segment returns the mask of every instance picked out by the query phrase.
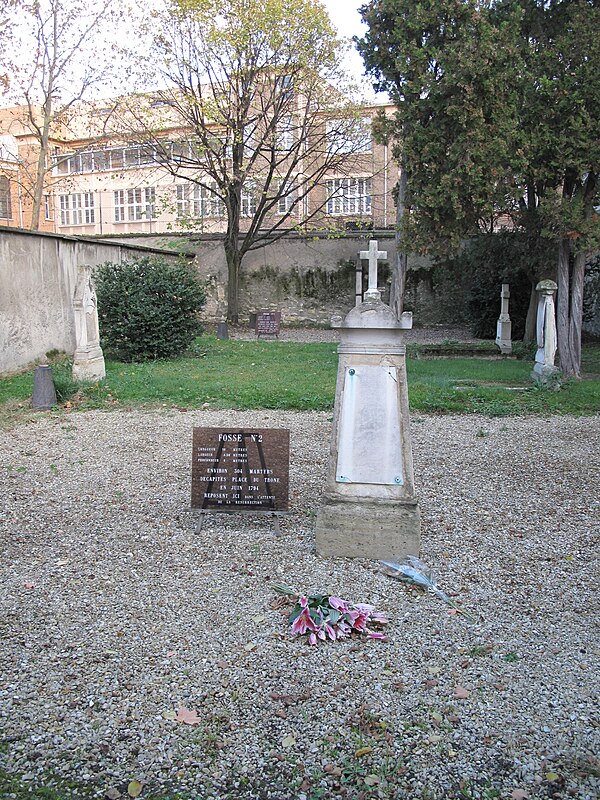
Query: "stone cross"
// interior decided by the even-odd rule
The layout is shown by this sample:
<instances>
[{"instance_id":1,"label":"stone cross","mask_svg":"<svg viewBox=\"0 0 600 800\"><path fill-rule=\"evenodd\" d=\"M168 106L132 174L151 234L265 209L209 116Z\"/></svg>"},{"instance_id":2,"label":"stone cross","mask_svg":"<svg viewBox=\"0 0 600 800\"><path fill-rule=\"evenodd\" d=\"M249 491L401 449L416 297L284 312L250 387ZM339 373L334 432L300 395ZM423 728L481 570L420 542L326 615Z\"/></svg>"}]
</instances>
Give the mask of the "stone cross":
<instances>
[{"instance_id":1,"label":"stone cross","mask_svg":"<svg viewBox=\"0 0 600 800\"><path fill-rule=\"evenodd\" d=\"M365 295L365 299L370 300L380 300L380 293L378 289L378 260L383 259L387 259L387 251L382 251L378 250L378 244L376 240L369 240L369 251L360 251L359 256L362 259L368 259L369 264L368 283L368 289Z\"/></svg>"}]
</instances>

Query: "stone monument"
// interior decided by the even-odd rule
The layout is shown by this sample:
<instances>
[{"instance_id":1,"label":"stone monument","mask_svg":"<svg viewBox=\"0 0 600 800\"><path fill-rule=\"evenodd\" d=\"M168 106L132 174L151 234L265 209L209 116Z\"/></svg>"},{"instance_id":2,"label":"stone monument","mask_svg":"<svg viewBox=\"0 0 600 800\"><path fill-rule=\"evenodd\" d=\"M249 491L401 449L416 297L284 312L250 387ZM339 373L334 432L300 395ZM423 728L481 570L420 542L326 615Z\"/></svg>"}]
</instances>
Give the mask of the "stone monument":
<instances>
[{"instance_id":1,"label":"stone monument","mask_svg":"<svg viewBox=\"0 0 600 800\"><path fill-rule=\"evenodd\" d=\"M96 295L92 280L92 269L88 266L79 266L78 275L73 303L76 337L76 348L74 352L72 374L74 380L83 381L96 381L105 378L105 364L99 338L99 327Z\"/></svg>"},{"instance_id":2,"label":"stone monument","mask_svg":"<svg viewBox=\"0 0 600 800\"><path fill-rule=\"evenodd\" d=\"M510 297L509 284L503 283L501 291L501 311L497 323L497 334L495 342L499 348L501 353L508 355L512 353L511 326L511 322L509 314L509 299Z\"/></svg>"},{"instance_id":3,"label":"stone monument","mask_svg":"<svg viewBox=\"0 0 600 800\"><path fill-rule=\"evenodd\" d=\"M538 294L538 303L536 328L537 340L537 348L533 370L531 375L534 380L543 385L555 384L560 371L554 364L557 345L557 333L555 316L554 295L557 289L557 284L551 280L539 281L536 287Z\"/></svg>"},{"instance_id":4,"label":"stone monument","mask_svg":"<svg viewBox=\"0 0 600 800\"><path fill-rule=\"evenodd\" d=\"M327 485L316 523L316 548L319 555L399 560L410 554L418 554L420 541L420 516L414 486L405 358L404 330L412 328L412 314L404 313L399 321L390 307L381 302L377 284L377 261L388 254L377 249L377 242L371 241L366 255L369 259L369 287L364 302L352 309L344 319L336 317L331 326L340 330L339 360Z\"/></svg>"}]
</instances>

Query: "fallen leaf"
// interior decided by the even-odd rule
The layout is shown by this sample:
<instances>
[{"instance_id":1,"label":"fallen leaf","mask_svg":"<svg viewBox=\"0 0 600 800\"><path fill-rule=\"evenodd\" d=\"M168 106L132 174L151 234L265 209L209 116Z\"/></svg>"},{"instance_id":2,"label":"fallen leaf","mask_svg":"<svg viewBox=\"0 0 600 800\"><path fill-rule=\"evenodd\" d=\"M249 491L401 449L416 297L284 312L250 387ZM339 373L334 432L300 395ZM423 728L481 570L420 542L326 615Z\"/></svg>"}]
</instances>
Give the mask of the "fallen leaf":
<instances>
[{"instance_id":1,"label":"fallen leaf","mask_svg":"<svg viewBox=\"0 0 600 800\"><path fill-rule=\"evenodd\" d=\"M177 714L174 710L169 710L164 712L163 713L162 715L164 719L172 720L176 720Z\"/></svg>"},{"instance_id":2,"label":"fallen leaf","mask_svg":"<svg viewBox=\"0 0 600 800\"><path fill-rule=\"evenodd\" d=\"M374 748L367 746L357 749L355 752L355 756L358 758L368 754L372 752Z\"/></svg>"},{"instance_id":3,"label":"fallen leaf","mask_svg":"<svg viewBox=\"0 0 600 800\"><path fill-rule=\"evenodd\" d=\"M338 777L342 775L342 768L331 763L329 763L324 767L324 771L328 774Z\"/></svg>"},{"instance_id":4,"label":"fallen leaf","mask_svg":"<svg viewBox=\"0 0 600 800\"><path fill-rule=\"evenodd\" d=\"M171 658L175 656L176 655L176 651L173 651L171 650L166 652L166 656L167 658Z\"/></svg>"},{"instance_id":5,"label":"fallen leaf","mask_svg":"<svg viewBox=\"0 0 600 800\"><path fill-rule=\"evenodd\" d=\"M433 675L437 675L440 674L441 670L442 669L438 666L430 666L428 669L429 673Z\"/></svg>"},{"instance_id":6,"label":"fallen leaf","mask_svg":"<svg viewBox=\"0 0 600 800\"><path fill-rule=\"evenodd\" d=\"M458 614L458 610L453 608L447 610L448 615L452 616L456 616Z\"/></svg>"},{"instance_id":7,"label":"fallen leaf","mask_svg":"<svg viewBox=\"0 0 600 800\"><path fill-rule=\"evenodd\" d=\"M376 775L372 774L365 776L364 781L365 785L370 786L375 786L379 784L380 782L380 778Z\"/></svg>"},{"instance_id":8,"label":"fallen leaf","mask_svg":"<svg viewBox=\"0 0 600 800\"><path fill-rule=\"evenodd\" d=\"M127 791L130 798L137 798L141 793L143 788L143 784L136 780L132 780L128 785Z\"/></svg>"},{"instance_id":9,"label":"fallen leaf","mask_svg":"<svg viewBox=\"0 0 600 800\"><path fill-rule=\"evenodd\" d=\"M442 714L438 711L434 711L430 714L434 720L438 722L442 722L443 718Z\"/></svg>"},{"instance_id":10,"label":"fallen leaf","mask_svg":"<svg viewBox=\"0 0 600 800\"><path fill-rule=\"evenodd\" d=\"M244 649L245 651L250 652L256 649L257 645L253 642L252 642L245 644Z\"/></svg>"},{"instance_id":11,"label":"fallen leaf","mask_svg":"<svg viewBox=\"0 0 600 800\"><path fill-rule=\"evenodd\" d=\"M282 746L285 748L289 748L293 746L296 742L295 738L291 735L287 735L282 741Z\"/></svg>"},{"instance_id":12,"label":"fallen leaf","mask_svg":"<svg viewBox=\"0 0 600 800\"><path fill-rule=\"evenodd\" d=\"M28 590L34 589L35 585L32 581L24 581L23 583L23 587Z\"/></svg>"},{"instance_id":13,"label":"fallen leaf","mask_svg":"<svg viewBox=\"0 0 600 800\"><path fill-rule=\"evenodd\" d=\"M252 618L252 621L256 623L260 623L265 621L265 616L263 615L259 615Z\"/></svg>"},{"instance_id":14,"label":"fallen leaf","mask_svg":"<svg viewBox=\"0 0 600 800\"><path fill-rule=\"evenodd\" d=\"M62 567L67 565L71 563L71 559L62 559L64 560L60 560L54 565L57 567Z\"/></svg>"},{"instance_id":15,"label":"fallen leaf","mask_svg":"<svg viewBox=\"0 0 600 800\"><path fill-rule=\"evenodd\" d=\"M428 679L423 682L425 688L432 688L438 685L438 680L436 679Z\"/></svg>"},{"instance_id":16,"label":"fallen leaf","mask_svg":"<svg viewBox=\"0 0 600 800\"><path fill-rule=\"evenodd\" d=\"M110 787L106 792L104 797L108 800L119 800L121 797L121 792L114 787Z\"/></svg>"},{"instance_id":17,"label":"fallen leaf","mask_svg":"<svg viewBox=\"0 0 600 800\"><path fill-rule=\"evenodd\" d=\"M178 711L175 719L179 722L190 725L197 725L201 723L201 720L198 716L196 710L190 710L183 706L181 706Z\"/></svg>"},{"instance_id":18,"label":"fallen leaf","mask_svg":"<svg viewBox=\"0 0 600 800\"><path fill-rule=\"evenodd\" d=\"M521 789L514 789L511 794L511 800L528 800L529 794L525 790Z\"/></svg>"},{"instance_id":19,"label":"fallen leaf","mask_svg":"<svg viewBox=\"0 0 600 800\"><path fill-rule=\"evenodd\" d=\"M287 715L288 716L286 712L282 710L279 710L275 712L275 716L276 716L282 719L287 719Z\"/></svg>"},{"instance_id":20,"label":"fallen leaf","mask_svg":"<svg viewBox=\"0 0 600 800\"><path fill-rule=\"evenodd\" d=\"M454 690L454 699L467 699L470 695L469 691L463 687L457 686Z\"/></svg>"},{"instance_id":21,"label":"fallen leaf","mask_svg":"<svg viewBox=\"0 0 600 800\"><path fill-rule=\"evenodd\" d=\"M308 778L305 778L301 784L299 788L301 792L306 792L311 788L311 784Z\"/></svg>"},{"instance_id":22,"label":"fallen leaf","mask_svg":"<svg viewBox=\"0 0 600 800\"><path fill-rule=\"evenodd\" d=\"M556 772L550 771L548 772L547 772L545 776L547 781L551 782L555 782L557 779L558 781L559 776Z\"/></svg>"}]
</instances>

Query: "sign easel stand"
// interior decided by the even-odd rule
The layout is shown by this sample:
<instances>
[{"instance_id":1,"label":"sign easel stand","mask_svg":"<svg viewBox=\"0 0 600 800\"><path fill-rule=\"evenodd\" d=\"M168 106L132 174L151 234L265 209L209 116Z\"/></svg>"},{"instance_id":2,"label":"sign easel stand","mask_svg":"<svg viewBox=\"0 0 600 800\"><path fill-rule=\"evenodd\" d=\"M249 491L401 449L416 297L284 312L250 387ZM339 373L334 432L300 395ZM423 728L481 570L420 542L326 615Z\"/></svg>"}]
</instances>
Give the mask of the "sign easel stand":
<instances>
[{"instance_id":1,"label":"sign easel stand","mask_svg":"<svg viewBox=\"0 0 600 800\"><path fill-rule=\"evenodd\" d=\"M191 508L185 510L193 514L193 532L197 534L201 533L207 515L218 513L223 514L244 514L244 512L236 511L223 511L215 512L210 509L203 509ZM284 516L286 512L270 511L251 511L252 516L271 517L273 522L273 535L278 538L281 534L279 518Z\"/></svg>"}]
</instances>

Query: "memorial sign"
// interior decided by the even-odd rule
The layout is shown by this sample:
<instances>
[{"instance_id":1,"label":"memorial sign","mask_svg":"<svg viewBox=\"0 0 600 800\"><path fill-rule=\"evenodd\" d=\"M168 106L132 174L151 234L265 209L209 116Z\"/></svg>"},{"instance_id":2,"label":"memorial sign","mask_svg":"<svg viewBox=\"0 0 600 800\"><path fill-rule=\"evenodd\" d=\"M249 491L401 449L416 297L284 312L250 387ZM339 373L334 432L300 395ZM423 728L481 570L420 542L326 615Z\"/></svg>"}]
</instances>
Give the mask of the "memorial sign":
<instances>
[{"instance_id":1,"label":"memorial sign","mask_svg":"<svg viewBox=\"0 0 600 800\"><path fill-rule=\"evenodd\" d=\"M289 476L289 429L251 429L193 428L192 484L191 508L209 511L242 511L279 512L288 510Z\"/></svg>"},{"instance_id":2,"label":"memorial sign","mask_svg":"<svg viewBox=\"0 0 600 800\"><path fill-rule=\"evenodd\" d=\"M280 332L281 322L281 312L275 311L271 311L267 312L257 312L256 317L255 330L257 337L263 335L273 335L278 336Z\"/></svg>"}]
</instances>

